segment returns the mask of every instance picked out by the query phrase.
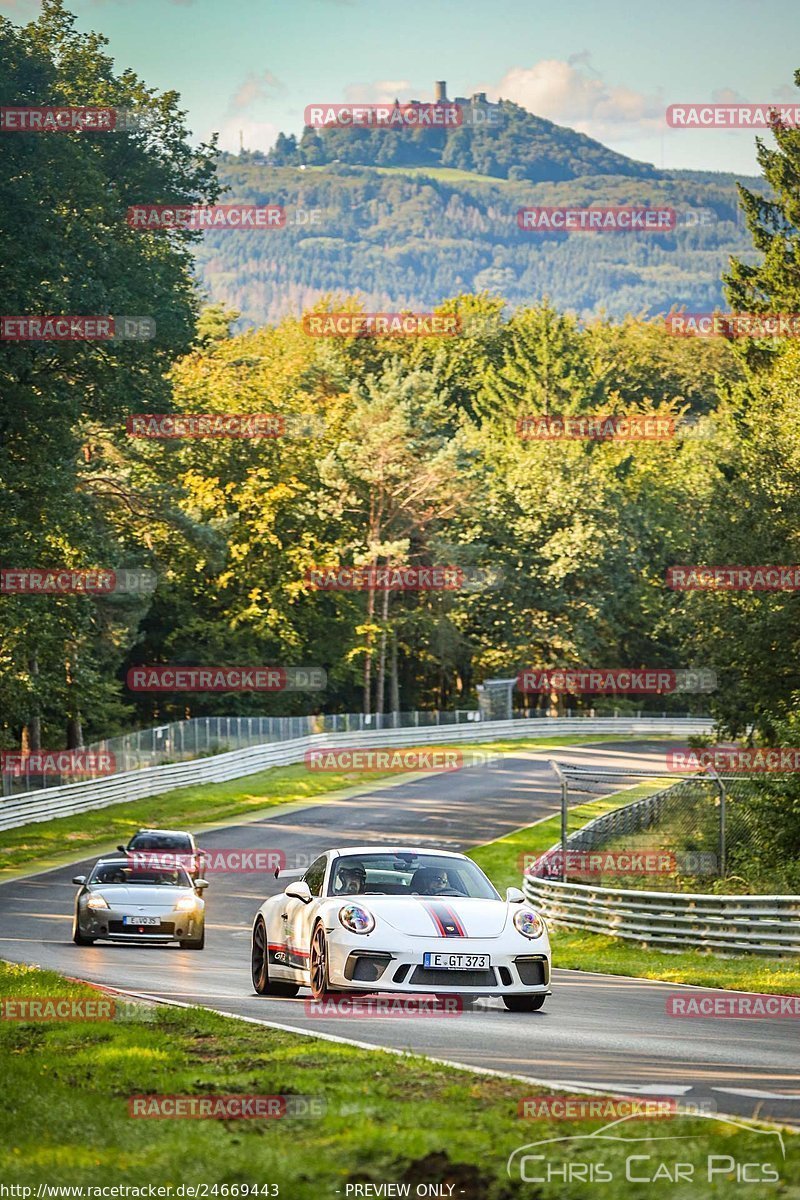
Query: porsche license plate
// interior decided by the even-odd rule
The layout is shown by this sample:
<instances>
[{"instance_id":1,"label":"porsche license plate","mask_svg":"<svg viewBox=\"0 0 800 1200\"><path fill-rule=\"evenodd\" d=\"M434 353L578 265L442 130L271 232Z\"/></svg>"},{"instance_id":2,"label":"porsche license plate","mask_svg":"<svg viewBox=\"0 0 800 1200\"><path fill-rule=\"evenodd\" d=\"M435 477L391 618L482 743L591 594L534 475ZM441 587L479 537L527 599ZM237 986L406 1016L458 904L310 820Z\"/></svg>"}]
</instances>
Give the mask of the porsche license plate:
<instances>
[{"instance_id":1,"label":"porsche license plate","mask_svg":"<svg viewBox=\"0 0 800 1200\"><path fill-rule=\"evenodd\" d=\"M426 952L423 956L423 966L428 969L449 970L465 970L486 969L490 968L490 956L486 954L478 954L431 952Z\"/></svg>"},{"instance_id":2,"label":"porsche license plate","mask_svg":"<svg viewBox=\"0 0 800 1200\"><path fill-rule=\"evenodd\" d=\"M131 916L123 916L123 924L127 926L159 926L161 922L159 917L153 916L141 916L137 917Z\"/></svg>"}]
</instances>

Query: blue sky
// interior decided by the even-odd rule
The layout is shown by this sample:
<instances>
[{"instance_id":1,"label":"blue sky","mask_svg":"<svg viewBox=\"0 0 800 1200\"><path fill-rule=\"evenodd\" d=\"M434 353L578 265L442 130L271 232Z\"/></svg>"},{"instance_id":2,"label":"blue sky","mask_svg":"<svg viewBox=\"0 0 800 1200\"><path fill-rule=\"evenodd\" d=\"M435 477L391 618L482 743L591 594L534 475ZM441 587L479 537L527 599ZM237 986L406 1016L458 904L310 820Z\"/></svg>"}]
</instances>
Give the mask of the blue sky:
<instances>
[{"instance_id":1,"label":"blue sky","mask_svg":"<svg viewBox=\"0 0 800 1200\"><path fill-rule=\"evenodd\" d=\"M247 149L268 148L278 131L300 132L306 104L331 101L431 98L434 79L447 79L449 96L482 90L517 101L539 115L580 130L623 153L664 166L755 173L754 136L748 130L668 130L662 115L668 103L736 99L753 102L800 99L792 81L800 60L800 6L783 6L775 19L750 0L674 0L671 5L638 6L630 0L562 0L552 4L537 0L405 0L396 6L389 0L86 0L72 0L80 28L103 31L119 67L130 66L152 86L179 90L197 139L219 130L223 147L236 150L241 129ZM39 12L36 0L0 0L0 13L21 24Z\"/></svg>"}]
</instances>

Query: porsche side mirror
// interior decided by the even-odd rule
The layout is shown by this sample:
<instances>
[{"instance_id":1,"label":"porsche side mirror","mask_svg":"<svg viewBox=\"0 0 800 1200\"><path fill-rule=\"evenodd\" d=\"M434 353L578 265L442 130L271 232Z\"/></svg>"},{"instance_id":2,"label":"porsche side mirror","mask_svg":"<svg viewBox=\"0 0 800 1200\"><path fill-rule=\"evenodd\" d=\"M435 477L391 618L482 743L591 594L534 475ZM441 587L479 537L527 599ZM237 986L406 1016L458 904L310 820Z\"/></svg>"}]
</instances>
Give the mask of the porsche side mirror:
<instances>
[{"instance_id":1,"label":"porsche side mirror","mask_svg":"<svg viewBox=\"0 0 800 1200\"><path fill-rule=\"evenodd\" d=\"M86 881L86 875L79 875L72 878L72 883L76 885L83 885Z\"/></svg>"},{"instance_id":2,"label":"porsche side mirror","mask_svg":"<svg viewBox=\"0 0 800 1200\"><path fill-rule=\"evenodd\" d=\"M291 881L285 888L284 893L289 897L298 899L305 903L311 902L312 895L308 884L303 880Z\"/></svg>"},{"instance_id":3,"label":"porsche side mirror","mask_svg":"<svg viewBox=\"0 0 800 1200\"><path fill-rule=\"evenodd\" d=\"M526 898L524 892L518 888L513 886L506 889L506 899L508 903L519 903L524 902Z\"/></svg>"},{"instance_id":4,"label":"porsche side mirror","mask_svg":"<svg viewBox=\"0 0 800 1200\"><path fill-rule=\"evenodd\" d=\"M127 853L127 848L123 845L118 845L116 850L123 853Z\"/></svg>"},{"instance_id":5,"label":"porsche side mirror","mask_svg":"<svg viewBox=\"0 0 800 1200\"><path fill-rule=\"evenodd\" d=\"M209 885L209 881L203 878L195 881L194 886L195 890L199 892L207 889Z\"/></svg>"}]
</instances>

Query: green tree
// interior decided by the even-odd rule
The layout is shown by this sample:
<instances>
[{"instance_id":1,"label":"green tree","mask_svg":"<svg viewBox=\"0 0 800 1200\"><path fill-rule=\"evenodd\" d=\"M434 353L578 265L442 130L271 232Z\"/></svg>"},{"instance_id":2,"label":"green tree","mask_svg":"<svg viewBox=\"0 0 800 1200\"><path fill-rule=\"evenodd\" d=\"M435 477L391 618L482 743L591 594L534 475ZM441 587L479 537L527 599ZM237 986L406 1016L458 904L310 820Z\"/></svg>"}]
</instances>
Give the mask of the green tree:
<instances>
[{"instance_id":1,"label":"green tree","mask_svg":"<svg viewBox=\"0 0 800 1200\"><path fill-rule=\"evenodd\" d=\"M157 94L128 70L117 75L99 34L79 34L60 0L45 0L40 18L21 29L0 19L0 87L6 105L100 106L136 110L147 116L147 127L138 132L21 133L3 138L4 170L0 179L0 223L6 244L0 274L7 314L139 314L155 321L155 336L148 341L8 342L0 369L0 494L3 514L0 536L6 565L78 567L148 565L145 545L116 531L104 518L109 507L130 512L131 499L121 481L98 469L91 432L99 427L122 429L128 413L169 407L168 368L192 343L197 304L191 273L191 233L159 234L134 232L125 222L127 207L140 201L191 203L216 198L211 147L191 148L175 93ZM1 683L4 739L39 738L43 719L47 734L79 745L86 723L90 729L114 723L119 713L119 688L112 680L135 620L123 606L111 609L82 596L55 600L40 595L3 604L0 618L6 663Z\"/></svg>"}]
</instances>

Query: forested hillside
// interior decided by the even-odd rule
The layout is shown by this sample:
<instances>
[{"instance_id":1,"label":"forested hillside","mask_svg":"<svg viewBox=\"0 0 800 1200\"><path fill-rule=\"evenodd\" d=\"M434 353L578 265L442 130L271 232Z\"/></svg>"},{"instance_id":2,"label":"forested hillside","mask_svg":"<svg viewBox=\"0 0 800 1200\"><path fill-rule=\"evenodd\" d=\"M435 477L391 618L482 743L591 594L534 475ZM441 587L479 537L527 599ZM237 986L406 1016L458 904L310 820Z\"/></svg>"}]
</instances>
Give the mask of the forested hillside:
<instances>
[{"instance_id":1,"label":"forested hillside","mask_svg":"<svg viewBox=\"0 0 800 1200\"><path fill-rule=\"evenodd\" d=\"M299 140L281 134L266 158L274 166L321 165L338 162L347 164L392 167L448 167L511 180L527 180L533 182L567 180L584 176L620 175L635 178L652 178L658 174L653 166L615 152L586 135L534 115L518 105L506 101L496 105L462 106L461 124L439 128L370 128L327 126L320 128L306 127Z\"/></svg>"},{"instance_id":2,"label":"forested hillside","mask_svg":"<svg viewBox=\"0 0 800 1200\"><path fill-rule=\"evenodd\" d=\"M198 275L210 299L238 309L244 324L258 324L300 311L326 293L360 294L367 309L428 308L461 291L501 294L513 308L549 297L558 308L586 316L602 312L621 319L627 312L657 314L679 305L700 311L724 304L719 277L731 254L748 256L751 245L737 211L736 183L728 176L666 174L644 179L620 175L584 175L564 183L507 182L447 169L330 166L304 169L272 166L251 156L223 156L218 169L229 200L287 207L287 227L267 232L222 231L205 233L197 248ZM671 206L678 212L678 228L668 233L540 233L521 230L516 222L519 207L563 204L578 206L635 204Z\"/></svg>"}]
</instances>

